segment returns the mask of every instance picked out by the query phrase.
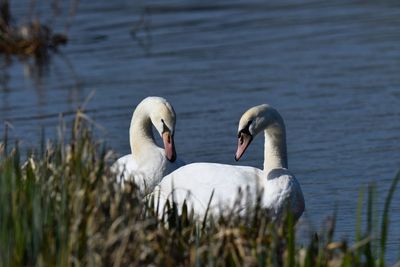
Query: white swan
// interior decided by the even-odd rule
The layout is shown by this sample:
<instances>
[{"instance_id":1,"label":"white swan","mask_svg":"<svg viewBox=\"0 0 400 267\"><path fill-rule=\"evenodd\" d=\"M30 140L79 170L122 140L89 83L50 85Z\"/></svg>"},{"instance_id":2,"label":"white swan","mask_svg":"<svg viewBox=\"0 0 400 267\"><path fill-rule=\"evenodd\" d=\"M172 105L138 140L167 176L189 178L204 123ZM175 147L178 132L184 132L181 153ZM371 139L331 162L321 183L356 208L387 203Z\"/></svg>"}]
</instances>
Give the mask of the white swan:
<instances>
[{"instance_id":1,"label":"white swan","mask_svg":"<svg viewBox=\"0 0 400 267\"><path fill-rule=\"evenodd\" d=\"M303 195L300 185L295 177L287 168L287 159L285 129L284 122L278 111L268 105L264 104L252 108L245 112L239 121L238 136L238 146L235 159L239 160L251 142L254 136L263 130L265 134L264 163L264 170L245 166L239 166L211 163L193 163L180 168L163 178L161 182L155 189L152 194L155 198L155 205L159 205L159 213L163 210L167 199L172 200L181 208L185 199L189 209L193 209L196 216L204 217L212 192L214 191L210 204L210 211L215 214L225 210L234 204L238 194L238 188L247 195L239 204L239 210L244 210L250 204L254 203L258 190L263 190L263 197L261 201L262 206L268 209L273 218L278 219L288 204L296 220L301 216L305 207Z\"/></svg>"},{"instance_id":2,"label":"white swan","mask_svg":"<svg viewBox=\"0 0 400 267\"><path fill-rule=\"evenodd\" d=\"M177 159L174 143L175 115L174 109L164 98L158 97L148 97L140 102L133 113L129 132L131 153L120 158L112 165L111 170L116 173L117 182L122 183L125 181L132 180L137 184L142 192L151 192L164 176L184 165L183 161ZM163 139L164 149L157 146L154 139L152 124Z\"/></svg>"}]
</instances>

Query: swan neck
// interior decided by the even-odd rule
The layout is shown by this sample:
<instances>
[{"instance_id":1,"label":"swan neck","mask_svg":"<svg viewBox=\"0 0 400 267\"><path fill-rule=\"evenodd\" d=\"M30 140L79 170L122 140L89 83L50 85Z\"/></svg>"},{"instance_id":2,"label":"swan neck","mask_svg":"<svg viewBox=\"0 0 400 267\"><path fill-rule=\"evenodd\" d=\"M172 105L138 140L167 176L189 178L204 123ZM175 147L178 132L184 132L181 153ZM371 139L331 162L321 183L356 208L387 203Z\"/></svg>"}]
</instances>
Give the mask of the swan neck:
<instances>
[{"instance_id":1,"label":"swan neck","mask_svg":"<svg viewBox=\"0 0 400 267\"><path fill-rule=\"evenodd\" d=\"M151 147L156 147L155 141L153 136L152 123L149 114L145 109L138 106L134 112L132 118L129 132L130 140L131 152L134 158L137 160L141 158L141 154Z\"/></svg>"},{"instance_id":2,"label":"swan neck","mask_svg":"<svg viewBox=\"0 0 400 267\"><path fill-rule=\"evenodd\" d=\"M287 156L286 139L285 127L283 121L284 120L280 117L268 127L264 131L265 135L264 154L264 172L269 173L272 169L281 168L288 168Z\"/></svg>"}]
</instances>

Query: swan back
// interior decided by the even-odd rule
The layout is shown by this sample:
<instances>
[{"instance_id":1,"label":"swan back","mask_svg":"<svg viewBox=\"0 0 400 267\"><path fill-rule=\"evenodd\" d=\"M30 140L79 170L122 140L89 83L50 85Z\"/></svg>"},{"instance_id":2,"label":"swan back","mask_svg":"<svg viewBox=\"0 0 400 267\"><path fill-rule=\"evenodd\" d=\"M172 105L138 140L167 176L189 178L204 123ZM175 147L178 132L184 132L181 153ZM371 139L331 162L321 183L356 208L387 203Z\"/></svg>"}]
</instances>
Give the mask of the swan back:
<instances>
[{"instance_id":1,"label":"swan back","mask_svg":"<svg viewBox=\"0 0 400 267\"><path fill-rule=\"evenodd\" d=\"M155 199L155 203L159 205L158 209L161 215L167 200L171 203L174 202L178 205L179 213L184 202L194 213L197 217L204 218L209 203L209 212L214 215L229 213L234 206L239 213L245 213L250 205L256 204L257 196L262 192L262 206L267 209L269 215L273 219L280 219L288 205L296 220L300 217L304 210L304 201L300 186L294 175L290 173L287 169L275 169L267 175L261 170L256 168L245 166L236 166L212 163L193 163L180 168L163 178L161 182L157 185L152 195Z\"/></svg>"},{"instance_id":2,"label":"swan back","mask_svg":"<svg viewBox=\"0 0 400 267\"><path fill-rule=\"evenodd\" d=\"M229 211L237 199L239 189L244 193L247 189L251 192L250 196L255 197L253 193L257 191L257 188L262 186L262 180L255 177L262 177L262 171L255 168L244 166L235 166L223 164L211 163L191 163L180 168L163 178L152 194L155 198L160 197L159 205L160 203L159 211L162 211L167 200L177 203L180 208L185 201L189 208L193 210L200 218L204 217L210 199L210 211L214 214L219 214L220 212ZM240 207L245 209L245 203L241 201ZM241 200L245 201L245 197Z\"/></svg>"}]
</instances>

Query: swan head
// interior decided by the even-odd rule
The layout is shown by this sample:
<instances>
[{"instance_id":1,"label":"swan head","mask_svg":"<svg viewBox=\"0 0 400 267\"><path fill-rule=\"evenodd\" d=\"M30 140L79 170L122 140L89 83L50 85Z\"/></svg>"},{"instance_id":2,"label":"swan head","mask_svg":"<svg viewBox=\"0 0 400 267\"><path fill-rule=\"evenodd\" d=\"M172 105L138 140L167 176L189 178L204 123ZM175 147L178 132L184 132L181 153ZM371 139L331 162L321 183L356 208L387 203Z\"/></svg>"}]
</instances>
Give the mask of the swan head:
<instances>
[{"instance_id":1,"label":"swan head","mask_svg":"<svg viewBox=\"0 0 400 267\"><path fill-rule=\"evenodd\" d=\"M161 137L163 141L165 152L166 157L170 162L174 162L177 158L174 142L174 135L176 119L176 115L174 110L172 106L167 102L167 100L161 97L147 97L139 104L144 106L147 111L148 116L152 124Z\"/></svg>"},{"instance_id":2,"label":"swan head","mask_svg":"<svg viewBox=\"0 0 400 267\"><path fill-rule=\"evenodd\" d=\"M176 159L176 152L174 142L174 132L175 128L176 118L175 112L171 105L163 98L156 97L155 101L159 104L153 106L152 110L151 110L149 115L151 121L155 128L162 138L164 146L166 156L169 161L174 162Z\"/></svg>"},{"instance_id":3,"label":"swan head","mask_svg":"<svg viewBox=\"0 0 400 267\"><path fill-rule=\"evenodd\" d=\"M238 144L237 151L235 155L235 160L238 161L244 153L247 148L250 144L254 137L259 133L267 128L271 122L272 116L271 111L274 110L272 107L266 104L253 107L246 111L242 116L239 122L238 133Z\"/></svg>"}]
</instances>

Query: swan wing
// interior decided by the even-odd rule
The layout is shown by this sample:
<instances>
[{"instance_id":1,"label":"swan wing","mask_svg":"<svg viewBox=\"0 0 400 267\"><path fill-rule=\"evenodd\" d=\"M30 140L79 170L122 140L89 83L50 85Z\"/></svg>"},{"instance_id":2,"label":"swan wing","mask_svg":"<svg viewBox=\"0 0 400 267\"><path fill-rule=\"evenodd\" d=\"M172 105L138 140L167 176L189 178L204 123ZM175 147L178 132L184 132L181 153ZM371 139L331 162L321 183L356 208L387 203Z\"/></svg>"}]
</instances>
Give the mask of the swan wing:
<instances>
[{"instance_id":1,"label":"swan wing","mask_svg":"<svg viewBox=\"0 0 400 267\"><path fill-rule=\"evenodd\" d=\"M216 212L220 212L232 207L237 199L239 192L239 188L243 193L247 190L254 191L258 182L256 178L260 175L262 171L256 168L212 163L194 163L183 166L165 177L152 193L154 197L160 197L160 212L163 208L167 200L175 202L180 208L184 202L198 215L203 216L207 208L210 201L210 209ZM245 203L239 202L240 208L244 208Z\"/></svg>"},{"instance_id":2,"label":"swan wing","mask_svg":"<svg viewBox=\"0 0 400 267\"><path fill-rule=\"evenodd\" d=\"M284 168L280 169L275 169L271 171L268 175L266 184L264 188L263 201L263 205L271 210L272 214L279 218L285 210L288 204L290 210L293 214L296 220L300 217L303 212L305 208L304 199L302 191L299 183L296 178L291 172Z\"/></svg>"}]
</instances>

